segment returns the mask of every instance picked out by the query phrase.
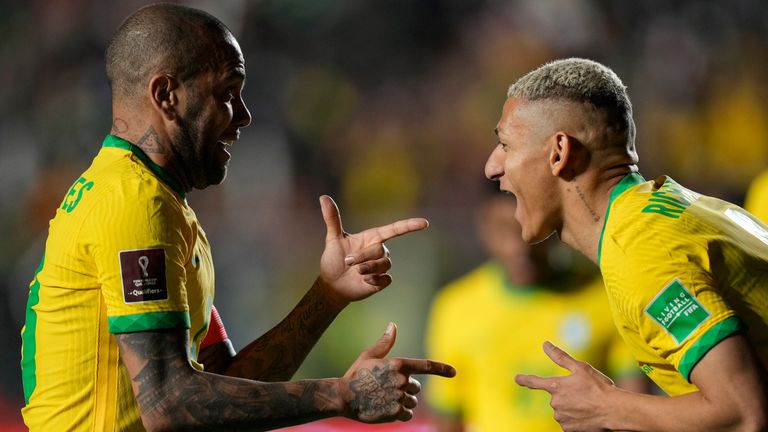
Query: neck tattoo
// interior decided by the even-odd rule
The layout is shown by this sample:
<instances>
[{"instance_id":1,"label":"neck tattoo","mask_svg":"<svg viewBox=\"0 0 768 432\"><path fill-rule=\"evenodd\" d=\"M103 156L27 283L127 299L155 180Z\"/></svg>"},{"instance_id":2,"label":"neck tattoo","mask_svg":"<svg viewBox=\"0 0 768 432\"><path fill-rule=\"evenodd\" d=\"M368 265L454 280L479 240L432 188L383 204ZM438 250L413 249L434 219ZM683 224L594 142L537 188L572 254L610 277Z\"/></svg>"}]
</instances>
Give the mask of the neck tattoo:
<instances>
[{"instance_id":1,"label":"neck tattoo","mask_svg":"<svg viewBox=\"0 0 768 432\"><path fill-rule=\"evenodd\" d=\"M156 153L160 154L165 153L165 149L158 135L151 125L149 128L136 144L139 147L146 153Z\"/></svg>"},{"instance_id":2,"label":"neck tattoo","mask_svg":"<svg viewBox=\"0 0 768 432\"><path fill-rule=\"evenodd\" d=\"M600 221L600 218L597 214L589 205L584 194L583 193L580 189L578 185L579 184L575 184L575 189L577 193L585 207L589 212L594 222L596 223Z\"/></svg>"}]
</instances>

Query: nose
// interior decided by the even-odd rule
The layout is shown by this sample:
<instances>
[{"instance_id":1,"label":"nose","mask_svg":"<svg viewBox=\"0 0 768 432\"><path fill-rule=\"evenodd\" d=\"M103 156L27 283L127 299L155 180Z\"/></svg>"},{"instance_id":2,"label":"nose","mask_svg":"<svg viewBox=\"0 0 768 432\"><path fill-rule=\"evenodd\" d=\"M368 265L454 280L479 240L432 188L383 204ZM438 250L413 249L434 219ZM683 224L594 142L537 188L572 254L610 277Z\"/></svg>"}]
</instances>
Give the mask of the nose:
<instances>
[{"instance_id":1,"label":"nose","mask_svg":"<svg viewBox=\"0 0 768 432\"><path fill-rule=\"evenodd\" d=\"M243 128L248 126L251 122L252 118L250 113L242 98L242 97L237 98L239 102L235 105L234 110L233 117L233 121L237 126L239 128Z\"/></svg>"},{"instance_id":2,"label":"nose","mask_svg":"<svg viewBox=\"0 0 768 432\"><path fill-rule=\"evenodd\" d=\"M486 177L490 180L495 181L499 180L504 173L503 168L503 151L500 145L497 145L491 153L488 158L485 164L484 172Z\"/></svg>"}]
</instances>

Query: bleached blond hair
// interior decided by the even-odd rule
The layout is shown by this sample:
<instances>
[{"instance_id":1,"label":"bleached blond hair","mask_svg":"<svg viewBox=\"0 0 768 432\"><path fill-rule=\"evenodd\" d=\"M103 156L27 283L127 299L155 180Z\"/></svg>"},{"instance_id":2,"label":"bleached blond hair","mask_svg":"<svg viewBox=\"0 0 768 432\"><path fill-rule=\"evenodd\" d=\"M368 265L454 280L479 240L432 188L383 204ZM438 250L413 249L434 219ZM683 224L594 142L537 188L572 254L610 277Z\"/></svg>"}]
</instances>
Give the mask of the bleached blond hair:
<instances>
[{"instance_id":1,"label":"bleached blond hair","mask_svg":"<svg viewBox=\"0 0 768 432\"><path fill-rule=\"evenodd\" d=\"M547 63L526 74L508 88L507 96L529 101L560 100L592 105L606 115L606 126L625 136L628 148L634 149L635 131L632 106L624 84L614 71L603 65L591 60L580 58L567 58Z\"/></svg>"}]
</instances>

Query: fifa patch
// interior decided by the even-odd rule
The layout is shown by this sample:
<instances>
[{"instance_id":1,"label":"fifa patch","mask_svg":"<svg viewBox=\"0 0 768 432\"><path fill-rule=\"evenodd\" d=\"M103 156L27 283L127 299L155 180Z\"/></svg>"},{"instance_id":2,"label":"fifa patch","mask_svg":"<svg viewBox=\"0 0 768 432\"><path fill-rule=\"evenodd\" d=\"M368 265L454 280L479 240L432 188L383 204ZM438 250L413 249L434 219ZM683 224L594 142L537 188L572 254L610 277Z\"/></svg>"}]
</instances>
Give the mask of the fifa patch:
<instances>
[{"instance_id":1,"label":"fifa patch","mask_svg":"<svg viewBox=\"0 0 768 432\"><path fill-rule=\"evenodd\" d=\"M166 281L165 253L162 248L119 251L119 257L124 300L125 304L165 300L169 299Z\"/></svg>"},{"instance_id":2,"label":"fifa patch","mask_svg":"<svg viewBox=\"0 0 768 432\"><path fill-rule=\"evenodd\" d=\"M645 312L668 332L679 345L703 323L711 314L706 309L680 281L675 279L658 294L645 308Z\"/></svg>"}]
</instances>

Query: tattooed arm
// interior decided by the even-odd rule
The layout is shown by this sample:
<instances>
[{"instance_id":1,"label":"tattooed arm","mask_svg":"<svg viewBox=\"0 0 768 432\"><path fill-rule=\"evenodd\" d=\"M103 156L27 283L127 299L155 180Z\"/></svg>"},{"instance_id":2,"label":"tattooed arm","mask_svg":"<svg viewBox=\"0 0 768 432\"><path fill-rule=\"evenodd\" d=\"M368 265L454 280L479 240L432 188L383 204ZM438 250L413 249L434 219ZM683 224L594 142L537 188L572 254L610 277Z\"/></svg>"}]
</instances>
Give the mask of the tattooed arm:
<instances>
[{"instance_id":1,"label":"tattooed arm","mask_svg":"<svg viewBox=\"0 0 768 432\"><path fill-rule=\"evenodd\" d=\"M180 329L120 334L116 336L121 356L130 377L145 428L150 431L201 429L210 430L264 430L298 424L340 414L363 422L380 422L410 419L417 402L415 395L421 389L417 381L409 376L413 373L429 373L452 377L456 373L450 366L428 360L384 359L395 342L395 326L390 326L384 336L370 350L364 351L343 378L271 383L260 382L197 371L190 365L187 353L188 331Z\"/></svg>"},{"instance_id":2,"label":"tattooed arm","mask_svg":"<svg viewBox=\"0 0 768 432\"><path fill-rule=\"evenodd\" d=\"M235 356L226 344L218 344L201 352L200 359L208 371L238 377L268 381L287 380L293 375L323 333L343 308L351 302L366 298L387 287L392 282L388 272L392 264L384 242L397 236L424 229L429 225L424 218L404 219L388 225L368 229L359 233L349 234L343 230L339 211L334 201L329 196L322 196L320 200L322 213L327 229L325 249L320 261L320 274L311 288L289 315L274 328L250 344Z\"/></svg>"},{"instance_id":3,"label":"tattooed arm","mask_svg":"<svg viewBox=\"0 0 768 432\"><path fill-rule=\"evenodd\" d=\"M342 309L341 305L331 302L328 296L324 294L319 277L314 284L288 316L270 331L248 345L235 355L228 341L213 345L201 351L199 361L204 364L207 371L226 375L264 381L282 381L290 379L324 332Z\"/></svg>"}]
</instances>

